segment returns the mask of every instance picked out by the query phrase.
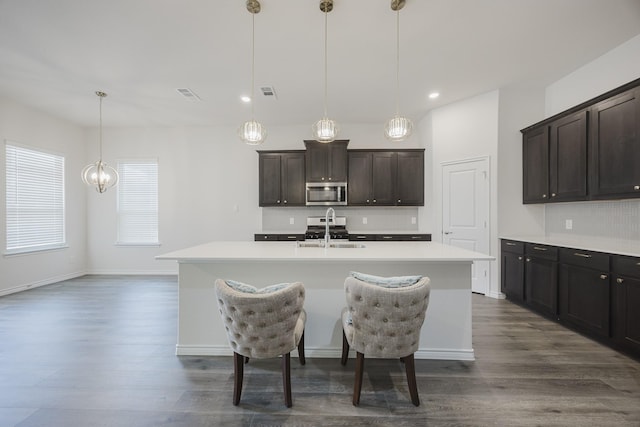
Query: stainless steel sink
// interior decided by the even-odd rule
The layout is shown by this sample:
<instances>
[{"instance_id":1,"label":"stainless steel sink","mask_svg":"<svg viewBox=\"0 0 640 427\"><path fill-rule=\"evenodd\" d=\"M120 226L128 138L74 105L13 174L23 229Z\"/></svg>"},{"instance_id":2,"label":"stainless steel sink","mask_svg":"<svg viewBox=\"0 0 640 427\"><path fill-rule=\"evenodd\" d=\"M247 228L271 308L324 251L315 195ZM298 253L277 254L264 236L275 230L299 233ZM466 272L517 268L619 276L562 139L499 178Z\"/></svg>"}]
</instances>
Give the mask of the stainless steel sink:
<instances>
[{"instance_id":1,"label":"stainless steel sink","mask_svg":"<svg viewBox=\"0 0 640 427\"><path fill-rule=\"evenodd\" d=\"M329 248L362 248L366 247L363 243L349 242L333 242L329 244ZM297 241L296 244L298 248L324 248L324 241L314 241L310 242L304 241Z\"/></svg>"}]
</instances>

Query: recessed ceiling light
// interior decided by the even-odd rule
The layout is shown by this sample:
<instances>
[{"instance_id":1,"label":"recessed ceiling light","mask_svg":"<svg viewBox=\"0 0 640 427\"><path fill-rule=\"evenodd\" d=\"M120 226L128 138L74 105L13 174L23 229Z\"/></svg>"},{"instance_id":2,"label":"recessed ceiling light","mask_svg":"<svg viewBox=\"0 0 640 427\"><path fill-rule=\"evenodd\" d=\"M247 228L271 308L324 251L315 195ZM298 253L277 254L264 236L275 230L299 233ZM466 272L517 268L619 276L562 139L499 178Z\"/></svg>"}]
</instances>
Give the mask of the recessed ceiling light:
<instances>
[{"instance_id":1,"label":"recessed ceiling light","mask_svg":"<svg viewBox=\"0 0 640 427\"><path fill-rule=\"evenodd\" d=\"M441 95L437 92L433 92L428 95L428 97L431 99L435 99L439 97Z\"/></svg>"},{"instance_id":2,"label":"recessed ceiling light","mask_svg":"<svg viewBox=\"0 0 640 427\"><path fill-rule=\"evenodd\" d=\"M244 103L249 103L251 100L251 98L247 96L242 96L241 99Z\"/></svg>"}]
</instances>

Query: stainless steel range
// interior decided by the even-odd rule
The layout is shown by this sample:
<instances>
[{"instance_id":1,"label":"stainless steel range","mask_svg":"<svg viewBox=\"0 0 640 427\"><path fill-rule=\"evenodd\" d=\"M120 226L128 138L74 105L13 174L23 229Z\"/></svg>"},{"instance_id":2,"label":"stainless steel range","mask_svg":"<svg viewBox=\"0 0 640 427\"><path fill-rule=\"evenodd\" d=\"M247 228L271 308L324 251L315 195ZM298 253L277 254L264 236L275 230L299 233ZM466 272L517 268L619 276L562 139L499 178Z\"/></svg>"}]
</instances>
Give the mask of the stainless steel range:
<instances>
[{"instance_id":1,"label":"stainless steel range","mask_svg":"<svg viewBox=\"0 0 640 427\"><path fill-rule=\"evenodd\" d=\"M326 221L326 216L313 216L307 218L307 229L305 233L305 240L320 239L324 239L325 235ZM334 222L332 217L328 217L329 223L329 232L331 240L348 240L348 232L346 228L346 217L342 216L336 216Z\"/></svg>"}]
</instances>

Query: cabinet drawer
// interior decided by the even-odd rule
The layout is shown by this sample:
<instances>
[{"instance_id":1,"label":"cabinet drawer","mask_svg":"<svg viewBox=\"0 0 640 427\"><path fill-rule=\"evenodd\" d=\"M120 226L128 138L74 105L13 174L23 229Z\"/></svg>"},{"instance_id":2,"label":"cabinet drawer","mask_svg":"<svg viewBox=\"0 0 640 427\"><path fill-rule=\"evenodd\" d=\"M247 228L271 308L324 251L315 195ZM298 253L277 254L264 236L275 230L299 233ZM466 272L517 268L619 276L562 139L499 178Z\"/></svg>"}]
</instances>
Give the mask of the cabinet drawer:
<instances>
[{"instance_id":1,"label":"cabinet drawer","mask_svg":"<svg viewBox=\"0 0 640 427\"><path fill-rule=\"evenodd\" d=\"M278 234L277 236L277 240L280 241L303 241L306 239L305 238L304 234Z\"/></svg>"},{"instance_id":2,"label":"cabinet drawer","mask_svg":"<svg viewBox=\"0 0 640 427\"><path fill-rule=\"evenodd\" d=\"M352 241L371 241L376 240L376 235L374 234L349 234L349 240Z\"/></svg>"},{"instance_id":3,"label":"cabinet drawer","mask_svg":"<svg viewBox=\"0 0 640 427\"><path fill-rule=\"evenodd\" d=\"M592 269L607 272L609 271L609 262L610 258L607 254L576 249L566 248L562 248L560 251L560 262L564 264L568 264Z\"/></svg>"},{"instance_id":4,"label":"cabinet drawer","mask_svg":"<svg viewBox=\"0 0 640 427\"><path fill-rule=\"evenodd\" d=\"M612 259L612 271L620 275L632 277L636 278L640 278L640 258L635 257L619 256L614 256Z\"/></svg>"},{"instance_id":5,"label":"cabinet drawer","mask_svg":"<svg viewBox=\"0 0 640 427\"><path fill-rule=\"evenodd\" d=\"M519 241L508 240L502 239L501 244L501 250L504 252L510 252L519 254L523 254L524 252L524 243Z\"/></svg>"},{"instance_id":6,"label":"cabinet drawer","mask_svg":"<svg viewBox=\"0 0 640 427\"><path fill-rule=\"evenodd\" d=\"M538 258L545 259L553 261L557 261L558 257L558 248L553 246L543 245L539 244L527 243L525 245L525 254L529 256L533 256Z\"/></svg>"},{"instance_id":7,"label":"cabinet drawer","mask_svg":"<svg viewBox=\"0 0 640 427\"><path fill-rule=\"evenodd\" d=\"M254 241L277 241L279 237L275 234L255 234L254 237Z\"/></svg>"}]
</instances>

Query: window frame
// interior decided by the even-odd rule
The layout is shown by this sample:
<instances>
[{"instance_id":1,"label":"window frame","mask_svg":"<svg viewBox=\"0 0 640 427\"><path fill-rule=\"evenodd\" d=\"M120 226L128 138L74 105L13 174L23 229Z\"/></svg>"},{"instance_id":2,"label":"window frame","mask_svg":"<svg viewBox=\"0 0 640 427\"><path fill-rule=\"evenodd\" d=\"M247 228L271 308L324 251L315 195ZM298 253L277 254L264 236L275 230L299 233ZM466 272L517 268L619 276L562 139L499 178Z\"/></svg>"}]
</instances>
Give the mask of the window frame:
<instances>
[{"instance_id":1,"label":"window frame","mask_svg":"<svg viewBox=\"0 0 640 427\"><path fill-rule=\"evenodd\" d=\"M11 140L5 138L5 207L5 227L4 256L16 256L68 248L66 224L66 158L64 154ZM17 189L20 178L18 174L29 174L29 165L23 163L36 160L38 156L47 156L52 165L52 171L55 172L57 182L52 182L51 179L41 180L42 184L55 184L60 186L41 193L39 198L29 197L28 184L22 188L22 192L28 196L22 196L23 204L20 208L20 189ZM23 228L28 228L30 232L36 231L40 237L59 238L59 240L47 242L34 240L29 244L30 239L26 236L14 235L15 230L10 230L11 227L20 229L20 224L11 221L19 221L20 210L24 212L33 211L29 204L50 205L48 210L54 212L46 218L50 227L34 228L34 223L25 222ZM23 155L22 171L19 165L9 165L11 157L10 150L15 150L14 156ZM28 180L32 181L38 177L32 173ZM11 241L22 244L10 247ZM13 184L17 187L11 192L9 186ZM28 151L33 153L33 158L29 159ZM11 171L15 172L15 176L9 177ZM12 208L19 212L12 213ZM9 200L13 194L15 199ZM50 197L43 197L46 193ZM56 170L57 165L61 167Z\"/></svg>"},{"instance_id":2,"label":"window frame","mask_svg":"<svg viewBox=\"0 0 640 427\"><path fill-rule=\"evenodd\" d=\"M119 181L117 186L116 207L116 246L161 247L159 225L159 163L158 158L123 158L117 160L116 168L119 175ZM139 240L125 240L126 236L122 235L122 221L126 212L123 215L122 206L126 199L123 199L123 190L127 191L126 189L129 183L127 181L127 175L123 169L123 167L137 165L151 165L155 166L155 209L145 212L155 214L155 240L151 241Z\"/></svg>"}]
</instances>

